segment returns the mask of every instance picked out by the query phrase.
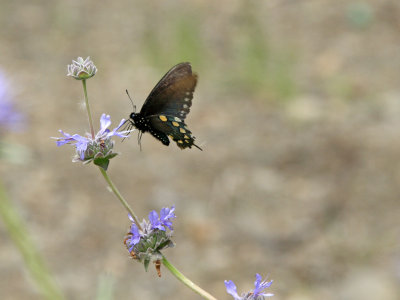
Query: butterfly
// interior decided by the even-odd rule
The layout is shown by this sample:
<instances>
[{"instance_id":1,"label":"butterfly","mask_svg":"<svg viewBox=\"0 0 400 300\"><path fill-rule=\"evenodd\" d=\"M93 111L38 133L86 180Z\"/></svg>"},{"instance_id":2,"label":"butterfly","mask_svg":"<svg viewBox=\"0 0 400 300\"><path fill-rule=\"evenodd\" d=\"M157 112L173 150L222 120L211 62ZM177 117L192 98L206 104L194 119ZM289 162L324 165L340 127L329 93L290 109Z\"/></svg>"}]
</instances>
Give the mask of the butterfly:
<instances>
[{"instance_id":1,"label":"butterfly","mask_svg":"<svg viewBox=\"0 0 400 300\"><path fill-rule=\"evenodd\" d=\"M190 63L185 62L172 67L162 78L153 89L145 101L139 113L133 112L129 115L130 128L134 127L139 130L138 142L141 146L141 138L143 133L148 132L155 138L168 147L171 138L180 149L190 148L194 146L201 150L199 146L194 143L195 138L187 127L184 121L190 110L192 103L193 95L197 82L197 74L192 72Z\"/></svg>"}]
</instances>

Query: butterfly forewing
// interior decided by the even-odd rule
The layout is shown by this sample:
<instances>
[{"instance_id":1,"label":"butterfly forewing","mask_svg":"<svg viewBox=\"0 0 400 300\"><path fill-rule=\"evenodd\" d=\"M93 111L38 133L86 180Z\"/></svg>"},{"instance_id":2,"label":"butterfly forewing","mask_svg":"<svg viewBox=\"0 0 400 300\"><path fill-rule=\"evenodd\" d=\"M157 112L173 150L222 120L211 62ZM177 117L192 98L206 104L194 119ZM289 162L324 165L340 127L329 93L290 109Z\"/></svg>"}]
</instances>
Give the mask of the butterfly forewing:
<instances>
[{"instance_id":1,"label":"butterfly forewing","mask_svg":"<svg viewBox=\"0 0 400 300\"><path fill-rule=\"evenodd\" d=\"M189 112L192 104L193 94L197 81L197 75L192 73L191 67L190 63L181 63L174 67L165 75L154 88L146 100L140 112L143 117L148 117L161 114L179 117L180 119L184 120Z\"/></svg>"}]
</instances>

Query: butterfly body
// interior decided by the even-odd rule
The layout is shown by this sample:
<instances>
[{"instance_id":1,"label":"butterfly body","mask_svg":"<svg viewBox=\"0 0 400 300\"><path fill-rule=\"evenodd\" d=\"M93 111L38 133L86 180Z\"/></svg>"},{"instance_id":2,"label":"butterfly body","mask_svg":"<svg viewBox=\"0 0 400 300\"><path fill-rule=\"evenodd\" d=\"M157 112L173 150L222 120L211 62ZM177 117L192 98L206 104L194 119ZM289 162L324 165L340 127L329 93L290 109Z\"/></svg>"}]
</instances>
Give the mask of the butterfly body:
<instances>
[{"instance_id":1,"label":"butterfly body","mask_svg":"<svg viewBox=\"0 0 400 300\"><path fill-rule=\"evenodd\" d=\"M149 119L144 117L139 113L131 113L130 115L130 119L134 126L139 130L141 134L147 132L148 132L153 135L156 139L160 140L164 145L168 146L170 142L166 134L160 131L159 131L152 126Z\"/></svg>"},{"instance_id":2,"label":"butterfly body","mask_svg":"<svg viewBox=\"0 0 400 300\"><path fill-rule=\"evenodd\" d=\"M134 112L130 114L130 123L139 130L140 134L148 132L168 147L171 139L176 142L177 146L182 149L189 148L193 146L203 150L194 143L195 137L194 138L184 121L190 110L192 103L193 94L197 81L197 75L192 73L191 67L189 63L182 63L177 65L164 75L164 76L151 92L139 113Z\"/></svg>"}]
</instances>

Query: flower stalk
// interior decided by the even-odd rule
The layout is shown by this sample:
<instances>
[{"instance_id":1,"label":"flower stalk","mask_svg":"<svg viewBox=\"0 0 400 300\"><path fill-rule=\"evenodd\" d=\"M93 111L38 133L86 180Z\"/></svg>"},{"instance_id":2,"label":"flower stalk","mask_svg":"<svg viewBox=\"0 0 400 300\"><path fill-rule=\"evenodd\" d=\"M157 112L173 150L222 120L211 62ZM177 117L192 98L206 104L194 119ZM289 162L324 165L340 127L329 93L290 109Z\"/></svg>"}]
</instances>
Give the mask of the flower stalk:
<instances>
[{"instance_id":1,"label":"flower stalk","mask_svg":"<svg viewBox=\"0 0 400 300\"><path fill-rule=\"evenodd\" d=\"M94 130L92 117L90 107L87 93L86 80L87 79L83 79L82 82L84 93L85 104L88 116L88 118L91 134L93 140L95 138L95 134Z\"/></svg>"},{"instance_id":2,"label":"flower stalk","mask_svg":"<svg viewBox=\"0 0 400 300\"><path fill-rule=\"evenodd\" d=\"M107 170L106 172L103 168L99 167L99 169L112 191L121 203L132 217L136 223L140 230L142 230L141 226L140 228L140 223L136 215L133 211L132 209L124 198L121 194L108 175Z\"/></svg>"},{"instance_id":3,"label":"flower stalk","mask_svg":"<svg viewBox=\"0 0 400 300\"><path fill-rule=\"evenodd\" d=\"M163 255L161 260L163 265L179 280L188 287L201 296L205 299L212 300L217 300L217 299L206 291L202 289L186 277L168 261L164 255Z\"/></svg>"}]
</instances>

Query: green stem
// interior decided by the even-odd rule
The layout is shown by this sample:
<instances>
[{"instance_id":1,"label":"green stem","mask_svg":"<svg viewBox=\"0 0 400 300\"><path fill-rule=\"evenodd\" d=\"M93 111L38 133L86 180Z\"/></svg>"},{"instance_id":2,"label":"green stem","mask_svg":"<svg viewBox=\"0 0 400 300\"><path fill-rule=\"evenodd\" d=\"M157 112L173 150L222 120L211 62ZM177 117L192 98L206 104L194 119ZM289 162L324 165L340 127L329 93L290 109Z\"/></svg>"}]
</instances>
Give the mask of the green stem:
<instances>
[{"instance_id":1,"label":"green stem","mask_svg":"<svg viewBox=\"0 0 400 300\"><path fill-rule=\"evenodd\" d=\"M25 262L25 264L40 291L45 299L54 300L60 300L65 299L62 293L59 289L35 246L20 216L15 209L11 201L7 197L3 187L0 182L0 217L2 218L9 236L14 242Z\"/></svg>"},{"instance_id":2,"label":"green stem","mask_svg":"<svg viewBox=\"0 0 400 300\"><path fill-rule=\"evenodd\" d=\"M99 169L101 172L103 176L113 192L120 201L121 203L129 213L131 215L139 229L142 230L139 221L137 217L127 202L123 197L109 177L108 174L103 168L99 167Z\"/></svg>"},{"instance_id":3,"label":"green stem","mask_svg":"<svg viewBox=\"0 0 400 300\"><path fill-rule=\"evenodd\" d=\"M179 280L194 291L205 299L212 300L217 300L217 299L204 290L202 289L191 281L181 273L163 256L162 261L163 265Z\"/></svg>"},{"instance_id":4,"label":"green stem","mask_svg":"<svg viewBox=\"0 0 400 300\"><path fill-rule=\"evenodd\" d=\"M88 97L87 94L86 81L85 79L83 80L82 81L84 93L85 102L88 115L88 117L92 139L96 138L95 137L94 129L93 124L92 116L89 103Z\"/></svg>"}]
</instances>

